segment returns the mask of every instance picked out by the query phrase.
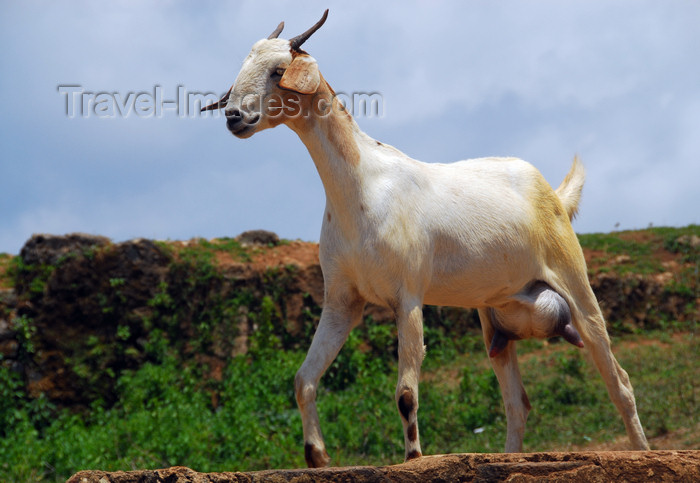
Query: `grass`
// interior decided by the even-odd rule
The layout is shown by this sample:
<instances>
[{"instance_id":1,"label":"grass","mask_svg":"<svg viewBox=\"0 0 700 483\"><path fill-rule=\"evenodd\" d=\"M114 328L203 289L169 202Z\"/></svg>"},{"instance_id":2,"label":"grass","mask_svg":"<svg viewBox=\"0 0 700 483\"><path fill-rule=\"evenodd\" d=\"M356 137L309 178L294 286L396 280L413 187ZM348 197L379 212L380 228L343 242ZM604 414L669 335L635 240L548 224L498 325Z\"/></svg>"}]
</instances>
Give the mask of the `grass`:
<instances>
[{"instance_id":1,"label":"grass","mask_svg":"<svg viewBox=\"0 0 700 483\"><path fill-rule=\"evenodd\" d=\"M304 466L300 417L293 396L293 377L304 356L303 350L279 351L264 348L231 361L221 381L204 381L201 366L181 367L171 355L160 364L146 364L138 370L123 373L117 383L119 402L109 410L96 403L87 414L61 410L49 419L47 407L24 397L7 369L2 371L0 463L1 481L62 481L79 469L127 470L182 465L201 471L250 470ZM329 451L335 465L398 463L403 459L402 427L393 399L397 363L364 351L360 339L350 340L324 381L318 395L319 411ZM536 343L527 348L521 358L523 378L533 407L524 443L527 451L563 450L592 441L606 441L625 435L622 422L608 398L600 378L581 352L567 345ZM505 420L497 384L482 349L457 355L442 368L431 362L444 356L440 346L428 353L421 391L419 422L425 454L502 451L505 437ZM697 335L654 333L616 340L618 358L633 379L641 419L650 438L682 428L699 413L700 387L694 380L700 352ZM342 377L349 371L355 372L351 383Z\"/></svg>"},{"instance_id":2,"label":"grass","mask_svg":"<svg viewBox=\"0 0 700 483\"><path fill-rule=\"evenodd\" d=\"M650 274L666 271L668 267L663 261L676 260L681 264L688 263L697 265L700 249L691 246L689 237L700 236L700 225L690 225L682 228L659 227L642 230L626 231L607 233L579 234L578 238L583 248L594 252L589 268L591 274L603 272Z\"/></svg>"},{"instance_id":3,"label":"grass","mask_svg":"<svg viewBox=\"0 0 700 483\"><path fill-rule=\"evenodd\" d=\"M217 254L228 255L231 259L242 262L247 262L251 261L251 255L255 250L255 248L247 248L242 246L239 241L233 238L224 237L210 240L200 238L192 240L183 246L176 245L165 243L161 243L161 248L175 253L178 258L203 260L214 263L216 259Z\"/></svg>"}]
</instances>

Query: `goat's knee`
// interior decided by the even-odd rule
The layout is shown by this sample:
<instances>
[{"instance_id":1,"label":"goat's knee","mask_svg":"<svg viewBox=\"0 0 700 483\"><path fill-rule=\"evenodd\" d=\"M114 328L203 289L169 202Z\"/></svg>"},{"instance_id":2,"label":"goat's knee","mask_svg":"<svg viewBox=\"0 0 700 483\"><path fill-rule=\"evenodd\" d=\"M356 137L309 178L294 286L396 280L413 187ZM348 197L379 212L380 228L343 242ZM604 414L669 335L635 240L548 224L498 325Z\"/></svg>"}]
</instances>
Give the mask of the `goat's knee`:
<instances>
[{"instance_id":1,"label":"goat's knee","mask_svg":"<svg viewBox=\"0 0 700 483\"><path fill-rule=\"evenodd\" d=\"M295 393L296 401L300 408L304 406L309 402L315 401L316 395L316 384L306 379L303 373L303 367L297 371L294 381Z\"/></svg>"}]
</instances>

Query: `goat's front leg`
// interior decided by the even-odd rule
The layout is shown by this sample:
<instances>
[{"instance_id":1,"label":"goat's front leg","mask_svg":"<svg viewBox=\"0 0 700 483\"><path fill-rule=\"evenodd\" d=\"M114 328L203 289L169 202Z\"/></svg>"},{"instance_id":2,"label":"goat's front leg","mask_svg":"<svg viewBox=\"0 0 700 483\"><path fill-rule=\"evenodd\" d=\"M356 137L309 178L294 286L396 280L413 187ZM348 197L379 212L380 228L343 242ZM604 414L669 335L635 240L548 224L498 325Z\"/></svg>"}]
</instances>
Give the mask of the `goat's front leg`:
<instances>
[{"instance_id":1,"label":"goat's front leg","mask_svg":"<svg viewBox=\"0 0 700 483\"><path fill-rule=\"evenodd\" d=\"M346 340L351 330L360 323L365 303L357 297L350 298L344 297L336 297L341 301L325 300L320 321L304 362L295 377L295 395L301 414L303 429L305 459L309 467L321 467L329 465L330 458L325 448L316 407L316 392L320 378L336 357Z\"/></svg>"},{"instance_id":2,"label":"goat's front leg","mask_svg":"<svg viewBox=\"0 0 700 483\"><path fill-rule=\"evenodd\" d=\"M405 302L397 308L398 342L398 382L395 397L403 425L406 461L422 456L420 444L417 418L418 402L418 386L421 366L425 353L423 331L422 302L417 299L409 302Z\"/></svg>"}]
</instances>

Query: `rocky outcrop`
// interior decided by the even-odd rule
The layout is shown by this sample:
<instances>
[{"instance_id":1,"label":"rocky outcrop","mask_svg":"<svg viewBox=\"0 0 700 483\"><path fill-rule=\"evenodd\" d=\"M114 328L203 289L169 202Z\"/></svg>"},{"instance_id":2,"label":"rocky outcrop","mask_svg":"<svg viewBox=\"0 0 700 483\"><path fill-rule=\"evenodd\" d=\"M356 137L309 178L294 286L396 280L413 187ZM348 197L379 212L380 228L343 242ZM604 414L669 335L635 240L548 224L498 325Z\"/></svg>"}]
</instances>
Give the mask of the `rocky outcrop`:
<instances>
[{"instance_id":1,"label":"rocky outcrop","mask_svg":"<svg viewBox=\"0 0 700 483\"><path fill-rule=\"evenodd\" d=\"M403 464L380 467L353 467L320 469L274 470L244 473L199 473L185 467L174 467L169 469L122 472L82 471L69 479L67 483L190 483L315 482L426 482L430 481L449 482L538 482L542 481L561 482L636 482L643 481L666 482L700 482L700 451L650 451L646 452L593 452L571 453L495 454L461 454L426 456Z\"/></svg>"},{"instance_id":2,"label":"rocky outcrop","mask_svg":"<svg viewBox=\"0 0 700 483\"><path fill-rule=\"evenodd\" d=\"M670 271L658 274L646 275L631 273L620 275L613 273L599 273L591 278L591 285L597 297L604 316L608 324L614 324L616 328L623 327L627 330L632 330L642 328L653 328L659 325L660 319L671 321L676 320L686 320L694 315L688 311L688 304L693 302L692 294L675 293L668 288L674 277ZM700 314L700 308L696 301L695 318Z\"/></svg>"},{"instance_id":3,"label":"rocky outcrop","mask_svg":"<svg viewBox=\"0 0 700 483\"><path fill-rule=\"evenodd\" d=\"M280 239L276 233L265 230L251 230L242 233L236 237L236 240L244 246L253 246L257 245L262 246L276 246L280 244Z\"/></svg>"},{"instance_id":4,"label":"rocky outcrop","mask_svg":"<svg viewBox=\"0 0 700 483\"><path fill-rule=\"evenodd\" d=\"M142 239L113 243L107 238L81 234L61 236L35 235L21 249L14 278L14 288L0 291L0 363L23 375L30 398L44 395L60 406L88 405L98 399L110 404L114 399L115 381L121 372L158 359L160 346L175 346L184 361L192 359L216 372L233 355L246 352L262 325L286 348L302 343L308 326L317 321L323 294L323 281L316 250L315 260L298 262L287 254L266 262L253 260L251 255L281 245L275 233L259 231L242 234L239 241L228 241L230 246L219 246L205 240L165 243ZM292 252L298 247L289 243L278 251Z\"/></svg>"},{"instance_id":5,"label":"rocky outcrop","mask_svg":"<svg viewBox=\"0 0 700 483\"><path fill-rule=\"evenodd\" d=\"M99 397L109 400L112 381L98 376L139 365L143 360L138 351L132 350L143 333L139 323L149 307L148 302L166 278L170 257L153 241L141 239L112 245L108 238L79 234L63 236L35 235L25 245L20 254L21 261L16 277L17 305L16 310L21 324L30 325L30 330L21 335L24 353L20 354L19 366L26 378L28 392L33 398L45 393L54 402L67 405L86 403ZM112 349L96 357L89 357L88 353L98 347Z\"/></svg>"}]
</instances>

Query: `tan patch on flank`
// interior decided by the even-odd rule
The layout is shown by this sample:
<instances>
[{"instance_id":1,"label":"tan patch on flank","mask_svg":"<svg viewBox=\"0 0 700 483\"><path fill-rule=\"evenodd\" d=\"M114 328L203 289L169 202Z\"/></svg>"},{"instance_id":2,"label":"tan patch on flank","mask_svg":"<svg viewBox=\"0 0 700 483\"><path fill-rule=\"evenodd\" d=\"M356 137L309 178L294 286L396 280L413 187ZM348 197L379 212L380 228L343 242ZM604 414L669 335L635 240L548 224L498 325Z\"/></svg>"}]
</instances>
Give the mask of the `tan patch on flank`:
<instances>
[{"instance_id":1,"label":"tan patch on flank","mask_svg":"<svg viewBox=\"0 0 700 483\"><path fill-rule=\"evenodd\" d=\"M529 230L534 243L546 257L546 262L550 267L563 266L575 266L584 260L577 261L576 254L581 253L580 246L576 237L565 209L555 192L538 172L529 195L532 219Z\"/></svg>"}]
</instances>

